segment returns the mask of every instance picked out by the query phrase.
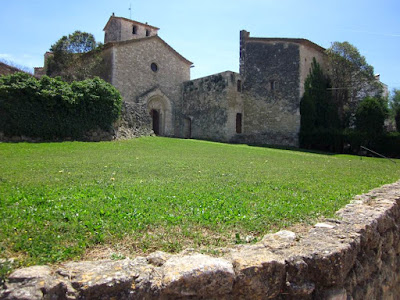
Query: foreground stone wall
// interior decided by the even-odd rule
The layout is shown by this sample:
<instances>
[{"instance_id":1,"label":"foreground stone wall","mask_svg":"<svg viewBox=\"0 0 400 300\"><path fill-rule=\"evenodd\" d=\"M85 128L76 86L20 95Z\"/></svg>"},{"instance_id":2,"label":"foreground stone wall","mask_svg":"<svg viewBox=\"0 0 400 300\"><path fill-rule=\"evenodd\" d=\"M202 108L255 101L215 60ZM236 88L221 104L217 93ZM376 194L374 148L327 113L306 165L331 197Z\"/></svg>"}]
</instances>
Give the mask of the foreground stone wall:
<instances>
[{"instance_id":1,"label":"foreground stone wall","mask_svg":"<svg viewBox=\"0 0 400 300\"><path fill-rule=\"evenodd\" d=\"M348 299L400 299L400 293L400 206L400 181L377 189L355 198L350 204L337 212L337 219L329 219L317 224L303 237L289 231L283 231L265 236L261 242L253 245L240 245L231 249L220 249L220 257L212 257L187 250L177 255L156 252L146 257L138 257L132 260L85 262L73 262L67 263L56 269L46 266L36 266L17 270L10 276L5 289L0 290L0 299L327 299L331 300Z\"/></svg>"}]
</instances>

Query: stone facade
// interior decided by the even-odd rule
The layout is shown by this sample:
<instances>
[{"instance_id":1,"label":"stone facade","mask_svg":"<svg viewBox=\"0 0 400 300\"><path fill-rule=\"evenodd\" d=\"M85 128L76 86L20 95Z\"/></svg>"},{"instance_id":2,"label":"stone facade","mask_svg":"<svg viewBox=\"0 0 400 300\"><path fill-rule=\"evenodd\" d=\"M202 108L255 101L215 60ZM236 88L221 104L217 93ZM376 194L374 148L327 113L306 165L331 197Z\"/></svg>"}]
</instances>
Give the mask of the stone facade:
<instances>
[{"instance_id":1,"label":"stone facade","mask_svg":"<svg viewBox=\"0 0 400 300\"><path fill-rule=\"evenodd\" d=\"M134 128L141 126L145 129L134 132L148 132L148 128L158 135L201 139L228 142L298 146L298 136L300 129L300 100L304 92L304 82L310 70L313 57L325 68L325 49L305 39L267 38L258 38L250 37L250 33L243 30L240 34L240 74L229 71L190 81L190 70L192 63L183 57L158 36L159 28L146 24L112 15L105 26L105 46L103 52L103 65L98 75L115 86L120 91L125 103L130 107L124 112L134 112L134 117L124 116ZM136 124L131 124L133 120L141 120Z\"/></svg>"},{"instance_id":2,"label":"stone facade","mask_svg":"<svg viewBox=\"0 0 400 300\"><path fill-rule=\"evenodd\" d=\"M145 24L132 20L124 18L119 17L115 17L113 13L106 25L104 29L105 33L104 43L124 41L134 39L153 36L157 35L159 28Z\"/></svg>"},{"instance_id":3,"label":"stone facade","mask_svg":"<svg viewBox=\"0 0 400 300\"><path fill-rule=\"evenodd\" d=\"M137 107L137 113L144 112L153 118L148 119L146 115L142 117L153 123L152 127L155 133L164 136L179 136L179 114L182 103L182 83L190 79L190 67L192 63L184 58L175 51L158 36L154 36L106 44L103 54L105 60L110 62L110 68L103 78L113 84L120 92L125 102L132 107Z\"/></svg>"},{"instance_id":4,"label":"stone facade","mask_svg":"<svg viewBox=\"0 0 400 300\"><path fill-rule=\"evenodd\" d=\"M377 299L394 300L400 298L400 181L374 190L366 194L357 197L349 204L338 211L336 219L327 219L322 223L315 224L307 233L299 235L289 231L281 231L274 234L268 234L257 244L243 245L217 250L218 256L214 257L197 253L189 249L174 255L158 251L146 257L139 257L117 261L107 260L102 261L70 262L51 268L47 266L35 266L16 270L9 277L4 288L0 290L0 300L45 299L257 299L281 299L362 300Z\"/></svg>"},{"instance_id":5,"label":"stone facade","mask_svg":"<svg viewBox=\"0 0 400 300\"><path fill-rule=\"evenodd\" d=\"M241 89L241 82L239 74L228 71L226 72L190 81L183 82L183 96L182 115L185 119L184 128L184 137L189 138L215 140L227 142L233 139L242 132L243 120L242 122L243 108L243 104L239 90Z\"/></svg>"},{"instance_id":6,"label":"stone facade","mask_svg":"<svg viewBox=\"0 0 400 300\"><path fill-rule=\"evenodd\" d=\"M311 67L313 56L323 67L325 55L323 48L307 40L301 39L267 38L251 38L249 33L241 30L240 39L240 73L243 83L244 118L245 123L242 141L248 143L298 146L298 134L300 130L300 101L304 91L304 83Z\"/></svg>"}]
</instances>

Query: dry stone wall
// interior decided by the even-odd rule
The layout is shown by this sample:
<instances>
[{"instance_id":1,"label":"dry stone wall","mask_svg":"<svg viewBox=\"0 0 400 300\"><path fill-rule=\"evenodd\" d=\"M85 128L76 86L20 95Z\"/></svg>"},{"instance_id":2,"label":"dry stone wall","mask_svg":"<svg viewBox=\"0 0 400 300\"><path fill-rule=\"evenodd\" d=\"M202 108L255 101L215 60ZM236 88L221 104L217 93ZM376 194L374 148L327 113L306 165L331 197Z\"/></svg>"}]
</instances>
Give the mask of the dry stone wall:
<instances>
[{"instance_id":1,"label":"dry stone wall","mask_svg":"<svg viewBox=\"0 0 400 300\"><path fill-rule=\"evenodd\" d=\"M331 300L348 299L400 299L400 231L400 182L384 186L356 198L344 208L338 211L336 219L329 219L317 224L305 236L297 236L294 232L286 231L266 235L261 242L253 245L242 245L229 249L221 249L220 257L213 257L187 250L177 255L172 255L162 252L156 252L146 257L116 261L73 262L67 263L56 269L46 266L36 266L17 270L10 276L5 288L0 291L0 299L327 299Z\"/></svg>"}]
</instances>

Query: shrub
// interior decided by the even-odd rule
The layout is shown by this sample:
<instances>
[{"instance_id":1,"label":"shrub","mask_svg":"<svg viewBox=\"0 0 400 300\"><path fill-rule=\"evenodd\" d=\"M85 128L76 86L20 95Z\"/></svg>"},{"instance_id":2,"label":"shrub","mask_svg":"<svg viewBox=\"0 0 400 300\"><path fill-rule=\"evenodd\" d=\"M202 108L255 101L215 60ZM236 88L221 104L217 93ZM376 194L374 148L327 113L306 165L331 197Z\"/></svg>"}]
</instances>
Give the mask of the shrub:
<instances>
[{"instance_id":1,"label":"shrub","mask_svg":"<svg viewBox=\"0 0 400 300\"><path fill-rule=\"evenodd\" d=\"M385 156L400 158L400 133L382 133L373 137L364 132L361 132L353 129L339 130L326 130L320 129L308 132L301 132L299 136L300 142L300 147L308 149L339 153L360 154L362 149L361 146L366 147ZM368 155L372 155L370 152Z\"/></svg>"},{"instance_id":2,"label":"shrub","mask_svg":"<svg viewBox=\"0 0 400 300\"><path fill-rule=\"evenodd\" d=\"M356 119L356 129L361 132L366 133L370 137L375 137L383 133L384 123L386 115L386 111L384 106L380 100L376 98L370 97L366 97L359 105L356 111L355 117Z\"/></svg>"},{"instance_id":3,"label":"shrub","mask_svg":"<svg viewBox=\"0 0 400 300\"><path fill-rule=\"evenodd\" d=\"M299 139L301 148L311 149L323 151L334 152L338 152L338 153L342 152L343 146L343 135L340 130L336 130L320 128L319 129L315 129L311 131L300 132Z\"/></svg>"},{"instance_id":4,"label":"shrub","mask_svg":"<svg viewBox=\"0 0 400 300\"><path fill-rule=\"evenodd\" d=\"M400 132L400 108L396 110L395 113L394 117L396 125L396 128L397 132Z\"/></svg>"},{"instance_id":5,"label":"shrub","mask_svg":"<svg viewBox=\"0 0 400 300\"><path fill-rule=\"evenodd\" d=\"M81 138L89 131L99 128L109 130L120 115L122 100L120 94L113 86L98 78L90 79L79 82L67 83L58 78L51 78L45 75L39 80L27 74L21 73L16 73L11 75L0 77L0 131L7 136L23 135L36 138L51 139L61 139L66 137Z\"/></svg>"}]
</instances>

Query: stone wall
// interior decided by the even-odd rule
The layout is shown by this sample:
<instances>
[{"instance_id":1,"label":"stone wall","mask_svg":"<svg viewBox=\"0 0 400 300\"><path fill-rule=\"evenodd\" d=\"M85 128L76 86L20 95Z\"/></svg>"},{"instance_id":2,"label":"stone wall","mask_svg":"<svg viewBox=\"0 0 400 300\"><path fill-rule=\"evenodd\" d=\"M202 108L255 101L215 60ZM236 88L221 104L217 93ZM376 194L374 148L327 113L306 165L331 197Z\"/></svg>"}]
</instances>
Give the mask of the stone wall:
<instances>
[{"instance_id":1,"label":"stone wall","mask_svg":"<svg viewBox=\"0 0 400 300\"><path fill-rule=\"evenodd\" d=\"M190 67L192 63L184 59L157 36L153 36L145 39L127 41L109 45L108 47L112 47L112 55L113 65L111 82L120 92L124 101L128 103L135 103L146 106L154 100L164 107L164 111L159 112L163 117L163 123L166 124L162 131L164 136L179 136L179 126L175 125L179 122L176 117L176 110L181 111L182 95L182 82L186 81L190 79ZM149 114L151 108L147 107L146 113ZM156 67L152 68L153 63Z\"/></svg>"},{"instance_id":2,"label":"stone wall","mask_svg":"<svg viewBox=\"0 0 400 300\"><path fill-rule=\"evenodd\" d=\"M113 14L110 18L104 29L105 32L104 43L113 42L123 41L157 35L158 29L159 28L128 19L119 17L115 17ZM136 29L136 33L133 32L133 25Z\"/></svg>"},{"instance_id":3,"label":"stone wall","mask_svg":"<svg viewBox=\"0 0 400 300\"><path fill-rule=\"evenodd\" d=\"M237 134L236 129L236 116L238 113L243 114L243 108L240 91L238 93L238 83L240 86L240 79L239 74L229 71L194 80L183 83L183 101L181 118L188 121L191 125L183 123L183 127L190 126L190 129L184 128L184 137L221 141L228 142Z\"/></svg>"},{"instance_id":4,"label":"stone wall","mask_svg":"<svg viewBox=\"0 0 400 300\"><path fill-rule=\"evenodd\" d=\"M298 146L298 135L300 124L300 114L299 110L300 102L299 92L300 86L300 53L299 44L285 39L281 40L254 38L250 38L247 32L241 32L241 52L240 56L241 64L241 74L243 81L243 92L245 121L243 142L262 144L272 144Z\"/></svg>"},{"instance_id":5,"label":"stone wall","mask_svg":"<svg viewBox=\"0 0 400 300\"><path fill-rule=\"evenodd\" d=\"M303 236L286 230L266 235L261 242L251 245L239 245L230 249L220 249L219 258L193 252L189 249L177 255L155 252L146 257L116 261L69 262L57 267L37 266L16 270L10 276L4 290L0 290L0 299L318 299L337 300L400 299L400 294L400 182L384 186L354 199L350 204L338 211L336 219L327 219L322 223L318 223Z\"/></svg>"}]
</instances>

